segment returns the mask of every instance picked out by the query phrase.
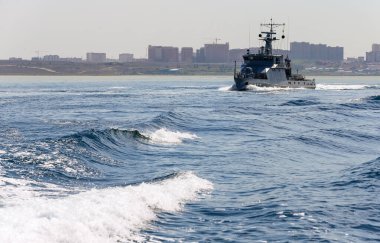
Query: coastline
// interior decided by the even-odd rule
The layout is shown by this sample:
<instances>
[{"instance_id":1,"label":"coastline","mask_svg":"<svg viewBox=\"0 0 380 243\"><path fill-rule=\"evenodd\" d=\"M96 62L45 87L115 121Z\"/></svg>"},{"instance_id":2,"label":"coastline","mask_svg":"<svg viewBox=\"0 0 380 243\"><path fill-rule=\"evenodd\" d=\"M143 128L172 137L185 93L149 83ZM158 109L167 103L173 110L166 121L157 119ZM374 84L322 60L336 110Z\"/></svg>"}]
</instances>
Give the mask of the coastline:
<instances>
[{"instance_id":1,"label":"coastline","mask_svg":"<svg viewBox=\"0 0 380 243\"><path fill-rule=\"evenodd\" d=\"M14 61L0 60L0 75L3 76L146 76L144 75L164 76L233 76L234 72L234 63L229 63L225 64L221 63L190 63L186 64L180 63L159 63L143 62L121 63L102 63L70 62L46 62L40 61L36 62L30 61ZM306 76L380 76L380 70L376 70L365 72L363 71L359 72L354 70L350 71L333 70L321 71L311 71L303 68L297 65L298 72Z\"/></svg>"}]
</instances>

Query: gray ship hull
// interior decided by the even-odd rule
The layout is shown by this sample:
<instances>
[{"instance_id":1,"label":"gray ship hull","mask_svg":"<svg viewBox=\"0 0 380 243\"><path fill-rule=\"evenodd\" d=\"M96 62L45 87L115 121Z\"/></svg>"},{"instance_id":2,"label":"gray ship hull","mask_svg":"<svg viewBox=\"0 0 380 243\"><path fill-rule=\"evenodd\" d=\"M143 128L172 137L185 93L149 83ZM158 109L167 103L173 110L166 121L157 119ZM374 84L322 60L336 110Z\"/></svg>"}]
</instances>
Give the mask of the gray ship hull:
<instances>
[{"instance_id":1,"label":"gray ship hull","mask_svg":"<svg viewBox=\"0 0 380 243\"><path fill-rule=\"evenodd\" d=\"M241 91L246 90L249 85L253 85L259 87L269 87L290 88L299 88L314 89L316 88L316 84L314 80L308 80L306 79L302 80L288 79L273 81L266 79L245 78L235 77L235 85L237 90Z\"/></svg>"}]
</instances>

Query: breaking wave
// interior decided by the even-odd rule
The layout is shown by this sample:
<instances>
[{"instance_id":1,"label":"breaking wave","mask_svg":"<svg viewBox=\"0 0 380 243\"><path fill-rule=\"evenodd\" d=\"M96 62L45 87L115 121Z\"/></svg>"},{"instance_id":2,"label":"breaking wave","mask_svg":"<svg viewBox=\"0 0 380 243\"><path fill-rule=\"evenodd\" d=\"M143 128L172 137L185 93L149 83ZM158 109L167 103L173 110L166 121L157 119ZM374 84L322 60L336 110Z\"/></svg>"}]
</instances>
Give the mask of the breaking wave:
<instances>
[{"instance_id":1,"label":"breaking wave","mask_svg":"<svg viewBox=\"0 0 380 243\"><path fill-rule=\"evenodd\" d=\"M87 191L80 191L74 194L56 198L47 196L35 189L34 182L16 181L12 184L4 178L0 178L0 184L3 188L0 192L1 205L0 210L0 242L123 242L127 241L140 242L145 241L144 236L140 233L151 221L156 219L159 212L175 212L180 211L186 202L197 199L200 194L210 192L213 188L212 183L195 175L191 172L172 174L162 180L130 186L101 189L94 189ZM54 186L44 184L44 188L59 190Z\"/></svg>"},{"instance_id":2,"label":"breaking wave","mask_svg":"<svg viewBox=\"0 0 380 243\"><path fill-rule=\"evenodd\" d=\"M149 142L160 144L179 144L186 140L193 140L199 137L192 133L176 131L172 131L166 128L152 129L151 131L147 130L148 131L131 130L127 130L116 128L110 128L112 129L101 130L103 131L92 130L83 132L63 138L64 139L70 139L70 138L82 141L89 145L93 145L94 142L103 144L107 145L109 143L118 145L118 144L132 141Z\"/></svg>"},{"instance_id":3,"label":"breaking wave","mask_svg":"<svg viewBox=\"0 0 380 243\"><path fill-rule=\"evenodd\" d=\"M150 139L152 142L162 144L178 144L182 143L183 140L193 140L199 138L197 135L190 133L175 131L171 131L165 128L161 128L147 135Z\"/></svg>"},{"instance_id":4,"label":"breaking wave","mask_svg":"<svg viewBox=\"0 0 380 243\"><path fill-rule=\"evenodd\" d=\"M135 129L128 130L112 128L103 130L89 130L56 139L46 139L33 141L26 145L19 144L5 145L1 146L0 155L0 166L5 166L7 173L20 178L26 178L40 181L53 180L60 183L66 184L76 184L81 182L85 184L90 181L98 180L103 178L103 174L104 166L111 168L117 167L128 164L131 166L137 166L141 157L139 153L146 150L148 146L171 146L178 145L188 140L193 140L199 138L194 134L186 132L174 131L164 128L148 130L143 132Z\"/></svg>"}]
</instances>

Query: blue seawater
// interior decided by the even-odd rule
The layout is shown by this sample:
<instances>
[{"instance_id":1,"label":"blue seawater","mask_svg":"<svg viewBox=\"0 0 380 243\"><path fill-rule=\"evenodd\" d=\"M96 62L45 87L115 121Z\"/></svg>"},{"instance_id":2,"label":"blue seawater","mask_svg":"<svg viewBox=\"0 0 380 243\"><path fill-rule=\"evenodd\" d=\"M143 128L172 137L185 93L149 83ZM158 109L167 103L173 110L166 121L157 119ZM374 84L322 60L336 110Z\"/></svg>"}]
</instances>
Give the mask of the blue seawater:
<instances>
[{"instance_id":1,"label":"blue seawater","mask_svg":"<svg viewBox=\"0 0 380 243\"><path fill-rule=\"evenodd\" d=\"M380 241L380 77L317 77L317 90L261 88L253 86L246 92L232 91L232 77L177 77L170 76L90 77L8 77L2 76L0 83L0 242L373 242Z\"/></svg>"}]
</instances>

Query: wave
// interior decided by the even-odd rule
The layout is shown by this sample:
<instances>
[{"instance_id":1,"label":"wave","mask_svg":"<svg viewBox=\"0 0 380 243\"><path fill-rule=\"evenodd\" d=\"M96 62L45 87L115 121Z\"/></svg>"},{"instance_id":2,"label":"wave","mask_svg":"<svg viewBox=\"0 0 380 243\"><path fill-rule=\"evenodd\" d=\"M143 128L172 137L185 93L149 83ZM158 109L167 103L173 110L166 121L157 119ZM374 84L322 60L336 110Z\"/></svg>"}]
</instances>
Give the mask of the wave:
<instances>
[{"instance_id":1,"label":"wave","mask_svg":"<svg viewBox=\"0 0 380 243\"><path fill-rule=\"evenodd\" d=\"M347 84L316 84L316 89L319 90L354 90L373 89L379 89L380 87L380 86L376 85L371 85L357 84L353 85Z\"/></svg>"},{"instance_id":2,"label":"wave","mask_svg":"<svg viewBox=\"0 0 380 243\"><path fill-rule=\"evenodd\" d=\"M376 109L380 108L380 95L373 95L375 96L371 96L355 100L353 100L353 102L341 104L342 106L351 108L356 109Z\"/></svg>"},{"instance_id":3,"label":"wave","mask_svg":"<svg viewBox=\"0 0 380 243\"><path fill-rule=\"evenodd\" d=\"M42 196L37 192L25 193L9 198L2 192L10 190L17 194L19 190L13 191L11 186L1 186L10 188L0 191L0 198L2 198L2 205L0 209L0 242L118 242L141 242L146 240L140 231L148 226L149 222L155 220L160 212L177 212L181 210L186 202L196 200L200 195L210 192L213 188L212 183L204 179L197 177L193 172L186 172L176 174L163 180L131 186L100 189L93 189L89 191L81 192L63 197L53 198ZM18 185L24 189L28 186Z\"/></svg>"},{"instance_id":4,"label":"wave","mask_svg":"<svg viewBox=\"0 0 380 243\"><path fill-rule=\"evenodd\" d=\"M317 105L321 103L317 102L311 100L307 100L299 99L297 100L293 100L286 102L280 105L283 106L304 106Z\"/></svg>"},{"instance_id":5,"label":"wave","mask_svg":"<svg viewBox=\"0 0 380 243\"><path fill-rule=\"evenodd\" d=\"M151 142L162 144L179 144L183 142L183 140L193 140L199 138L197 135L190 133L175 131L171 131L165 128L160 128L162 129L157 130L152 133L146 135L150 138Z\"/></svg>"},{"instance_id":6,"label":"wave","mask_svg":"<svg viewBox=\"0 0 380 243\"><path fill-rule=\"evenodd\" d=\"M186 140L193 140L199 137L194 134L185 132L175 131L168 130L167 128L161 128L154 130L149 131L149 130L143 132L138 130L126 130L118 128L110 128L112 129L101 130L103 131L92 130L83 132L63 138L63 139L72 138L79 139L92 146L95 142L99 144L107 145L110 143L117 145L131 140L136 141L149 142L159 144L179 144Z\"/></svg>"},{"instance_id":7,"label":"wave","mask_svg":"<svg viewBox=\"0 0 380 243\"><path fill-rule=\"evenodd\" d=\"M0 166L5 166L7 175L18 178L27 178L39 181L55 181L60 184L70 185L81 184L85 186L92 183L101 183L103 179L111 178L103 173L114 170L122 171L126 168L132 169L139 164L136 162L141 160L141 152L146 150L146 146L171 146L178 145L188 140L193 140L199 138L195 134L171 130L164 128L148 130L143 132L135 129L127 130L116 128L101 130L89 130L55 139L46 139L33 141L27 144L21 143L5 145L0 147ZM127 180L132 180L132 177ZM148 178L144 176L141 178Z\"/></svg>"},{"instance_id":8,"label":"wave","mask_svg":"<svg viewBox=\"0 0 380 243\"><path fill-rule=\"evenodd\" d=\"M368 189L372 189L378 187L380 188L380 156L378 158L361 164L344 171L344 175L340 180L333 182L333 186L343 189L347 187L352 187L354 186L360 188Z\"/></svg>"},{"instance_id":9,"label":"wave","mask_svg":"<svg viewBox=\"0 0 380 243\"><path fill-rule=\"evenodd\" d=\"M152 126L148 129L154 128L159 129L165 127L187 127L189 123L193 121L191 116L185 113L180 113L171 111L160 114L151 120L153 121L143 124L143 128L145 126Z\"/></svg>"},{"instance_id":10,"label":"wave","mask_svg":"<svg viewBox=\"0 0 380 243\"><path fill-rule=\"evenodd\" d=\"M380 102L380 95L374 95L376 96L371 96L364 99L365 100L369 102Z\"/></svg>"}]
</instances>

